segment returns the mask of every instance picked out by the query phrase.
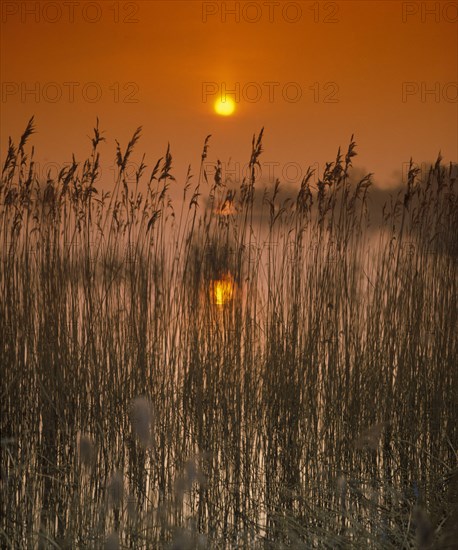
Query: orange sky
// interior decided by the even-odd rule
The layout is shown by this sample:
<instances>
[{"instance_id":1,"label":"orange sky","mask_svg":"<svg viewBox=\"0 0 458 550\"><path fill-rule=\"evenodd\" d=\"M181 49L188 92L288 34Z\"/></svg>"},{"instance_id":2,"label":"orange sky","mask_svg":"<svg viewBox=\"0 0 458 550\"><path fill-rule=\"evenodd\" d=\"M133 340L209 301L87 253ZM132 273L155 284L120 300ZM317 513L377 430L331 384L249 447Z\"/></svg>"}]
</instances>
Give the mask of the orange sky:
<instances>
[{"instance_id":1,"label":"orange sky","mask_svg":"<svg viewBox=\"0 0 458 550\"><path fill-rule=\"evenodd\" d=\"M383 186L396 181L411 155L418 163L433 161L441 148L444 159L457 161L457 2L348 1L334 2L264 2L122 1L28 2L2 0L1 37L1 160L5 157L8 135L16 140L30 116L35 115L37 131L34 142L38 161L64 163L74 151L79 161L90 150L89 136L97 115L108 142L103 145L103 185L109 187L114 178L110 169L115 153L115 138L125 146L136 127L144 126L137 157L145 151L148 164L152 166L170 141L176 176L181 181L190 162L196 174L205 135L213 134L209 159L238 162L241 168L248 161L252 134L265 126L264 155L264 171L288 183L296 172L314 164L321 173L324 161L333 159L339 145L346 147L353 132L359 147L356 165L375 173L376 181ZM208 82L231 89L241 87L235 116L222 118L213 112L214 95L203 101L203 88ZM297 90L303 94L298 101L286 101L283 94L292 99ZM247 101L257 92L262 91L258 101ZM333 90L335 102L323 101ZM74 82L74 99L70 99L70 82ZM267 82L275 82L270 99ZM89 101L97 92L102 95L97 101ZM35 86L37 96L26 91ZM224 14L224 8L238 12ZM127 102L129 91L134 102Z\"/></svg>"}]
</instances>

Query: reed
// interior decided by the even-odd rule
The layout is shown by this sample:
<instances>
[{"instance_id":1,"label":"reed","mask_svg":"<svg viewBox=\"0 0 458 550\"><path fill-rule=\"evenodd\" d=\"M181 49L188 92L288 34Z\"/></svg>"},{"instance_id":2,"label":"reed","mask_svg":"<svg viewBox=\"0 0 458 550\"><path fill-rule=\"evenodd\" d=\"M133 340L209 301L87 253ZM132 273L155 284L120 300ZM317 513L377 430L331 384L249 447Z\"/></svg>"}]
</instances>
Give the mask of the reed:
<instances>
[{"instance_id":1,"label":"reed","mask_svg":"<svg viewBox=\"0 0 458 550\"><path fill-rule=\"evenodd\" d=\"M457 463L457 275L457 165L443 166L440 156L423 179L411 162L406 189L383 208L383 222L376 232L370 224L371 175L354 179L355 141L327 165L314 187L311 169L298 184L296 196L283 197L281 181L264 191L256 177L264 133L253 137L249 176L235 188L224 181L218 160L212 182L203 167L211 152L209 136L205 142L197 181L189 170L185 183L175 181L170 147L152 168L141 158L133 182L126 172L127 161L134 158L142 129L137 129L125 150L117 143L117 180L112 193L97 189L102 133L97 123L87 161L78 164L74 158L53 180L39 181L28 144L35 127L32 118L17 146L10 140L0 182L1 299L0 306L1 392L1 488L0 539L3 547L16 548L412 548L451 548L456 539ZM172 200L172 190L181 189L182 200Z\"/></svg>"}]
</instances>

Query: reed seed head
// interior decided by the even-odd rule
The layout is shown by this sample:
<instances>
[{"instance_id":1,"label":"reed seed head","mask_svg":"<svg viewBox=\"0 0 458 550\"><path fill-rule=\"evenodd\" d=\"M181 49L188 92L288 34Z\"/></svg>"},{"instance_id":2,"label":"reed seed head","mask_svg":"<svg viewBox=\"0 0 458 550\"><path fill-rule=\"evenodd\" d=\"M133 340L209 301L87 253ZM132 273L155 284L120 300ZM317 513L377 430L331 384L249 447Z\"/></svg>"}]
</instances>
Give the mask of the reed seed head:
<instances>
[{"instance_id":1,"label":"reed seed head","mask_svg":"<svg viewBox=\"0 0 458 550\"><path fill-rule=\"evenodd\" d=\"M151 442L151 433L152 409L150 401L144 397L136 397L131 404L131 413L130 417L133 431L137 436L142 444L147 447Z\"/></svg>"},{"instance_id":2,"label":"reed seed head","mask_svg":"<svg viewBox=\"0 0 458 550\"><path fill-rule=\"evenodd\" d=\"M120 547L119 542L119 537L117 533L112 533L106 538L104 546L104 550L119 550Z\"/></svg>"},{"instance_id":3,"label":"reed seed head","mask_svg":"<svg viewBox=\"0 0 458 550\"><path fill-rule=\"evenodd\" d=\"M93 463L95 456L95 447L93 442L89 435L81 435L79 442L79 454L81 463L85 466L89 466Z\"/></svg>"},{"instance_id":4,"label":"reed seed head","mask_svg":"<svg viewBox=\"0 0 458 550\"><path fill-rule=\"evenodd\" d=\"M119 472L114 472L111 477L108 484L108 495L110 502L114 508L118 508L121 503L123 498L124 487L122 474Z\"/></svg>"}]
</instances>

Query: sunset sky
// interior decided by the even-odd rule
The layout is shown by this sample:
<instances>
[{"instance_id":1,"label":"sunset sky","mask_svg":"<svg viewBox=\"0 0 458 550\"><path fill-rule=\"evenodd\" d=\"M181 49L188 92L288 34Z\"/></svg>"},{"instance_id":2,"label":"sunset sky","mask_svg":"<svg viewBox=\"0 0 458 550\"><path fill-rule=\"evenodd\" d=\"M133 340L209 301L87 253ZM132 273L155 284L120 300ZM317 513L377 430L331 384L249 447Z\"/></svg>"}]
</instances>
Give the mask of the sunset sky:
<instances>
[{"instance_id":1,"label":"sunset sky","mask_svg":"<svg viewBox=\"0 0 458 550\"><path fill-rule=\"evenodd\" d=\"M252 135L265 126L263 173L289 183L313 164L321 174L324 162L333 159L339 145L346 147L352 133L358 145L356 165L374 173L377 184L384 187L398 183L411 155L418 163L434 161L440 149L445 160L457 160L457 2L348 1L334 2L218 2L169 1L27 2L4 0L1 5L1 161L5 158L8 136L17 141L29 118L35 114L37 133L33 140L39 163L65 163L74 151L77 160L83 160L90 149L89 137L98 115L107 142L103 144L102 187L112 186L116 138L124 148L138 125L144 128L138 147L136 161L145 153L150 168L170 143L176 179L182 182L189 162L197 175L203 141L211 133L209 160L237 163L236 178L249 158ZM214 112L214 102L225 86L229 92L238 89L233 116L220 116Z\"/></svg>"}]
</instances>

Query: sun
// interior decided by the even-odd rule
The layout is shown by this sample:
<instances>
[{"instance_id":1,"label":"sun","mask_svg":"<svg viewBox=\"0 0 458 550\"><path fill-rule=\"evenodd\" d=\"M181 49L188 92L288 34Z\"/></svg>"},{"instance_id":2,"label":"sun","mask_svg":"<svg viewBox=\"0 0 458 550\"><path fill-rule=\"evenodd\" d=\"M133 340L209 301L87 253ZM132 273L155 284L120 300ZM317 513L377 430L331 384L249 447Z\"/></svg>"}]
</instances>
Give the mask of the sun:
<instances>
[{"instance_id":1,"label":"sun","mask_svg":"<svg viewBox=\"0 0 458 550\"><path fill-rule=\"evenodd\" d=\"M216 113L222 116L229 116L233 114L235 110L235 102L232 98L225 96L227 97L221 97L216 100L214 107Z\"/></svg>"}]
</instances>

